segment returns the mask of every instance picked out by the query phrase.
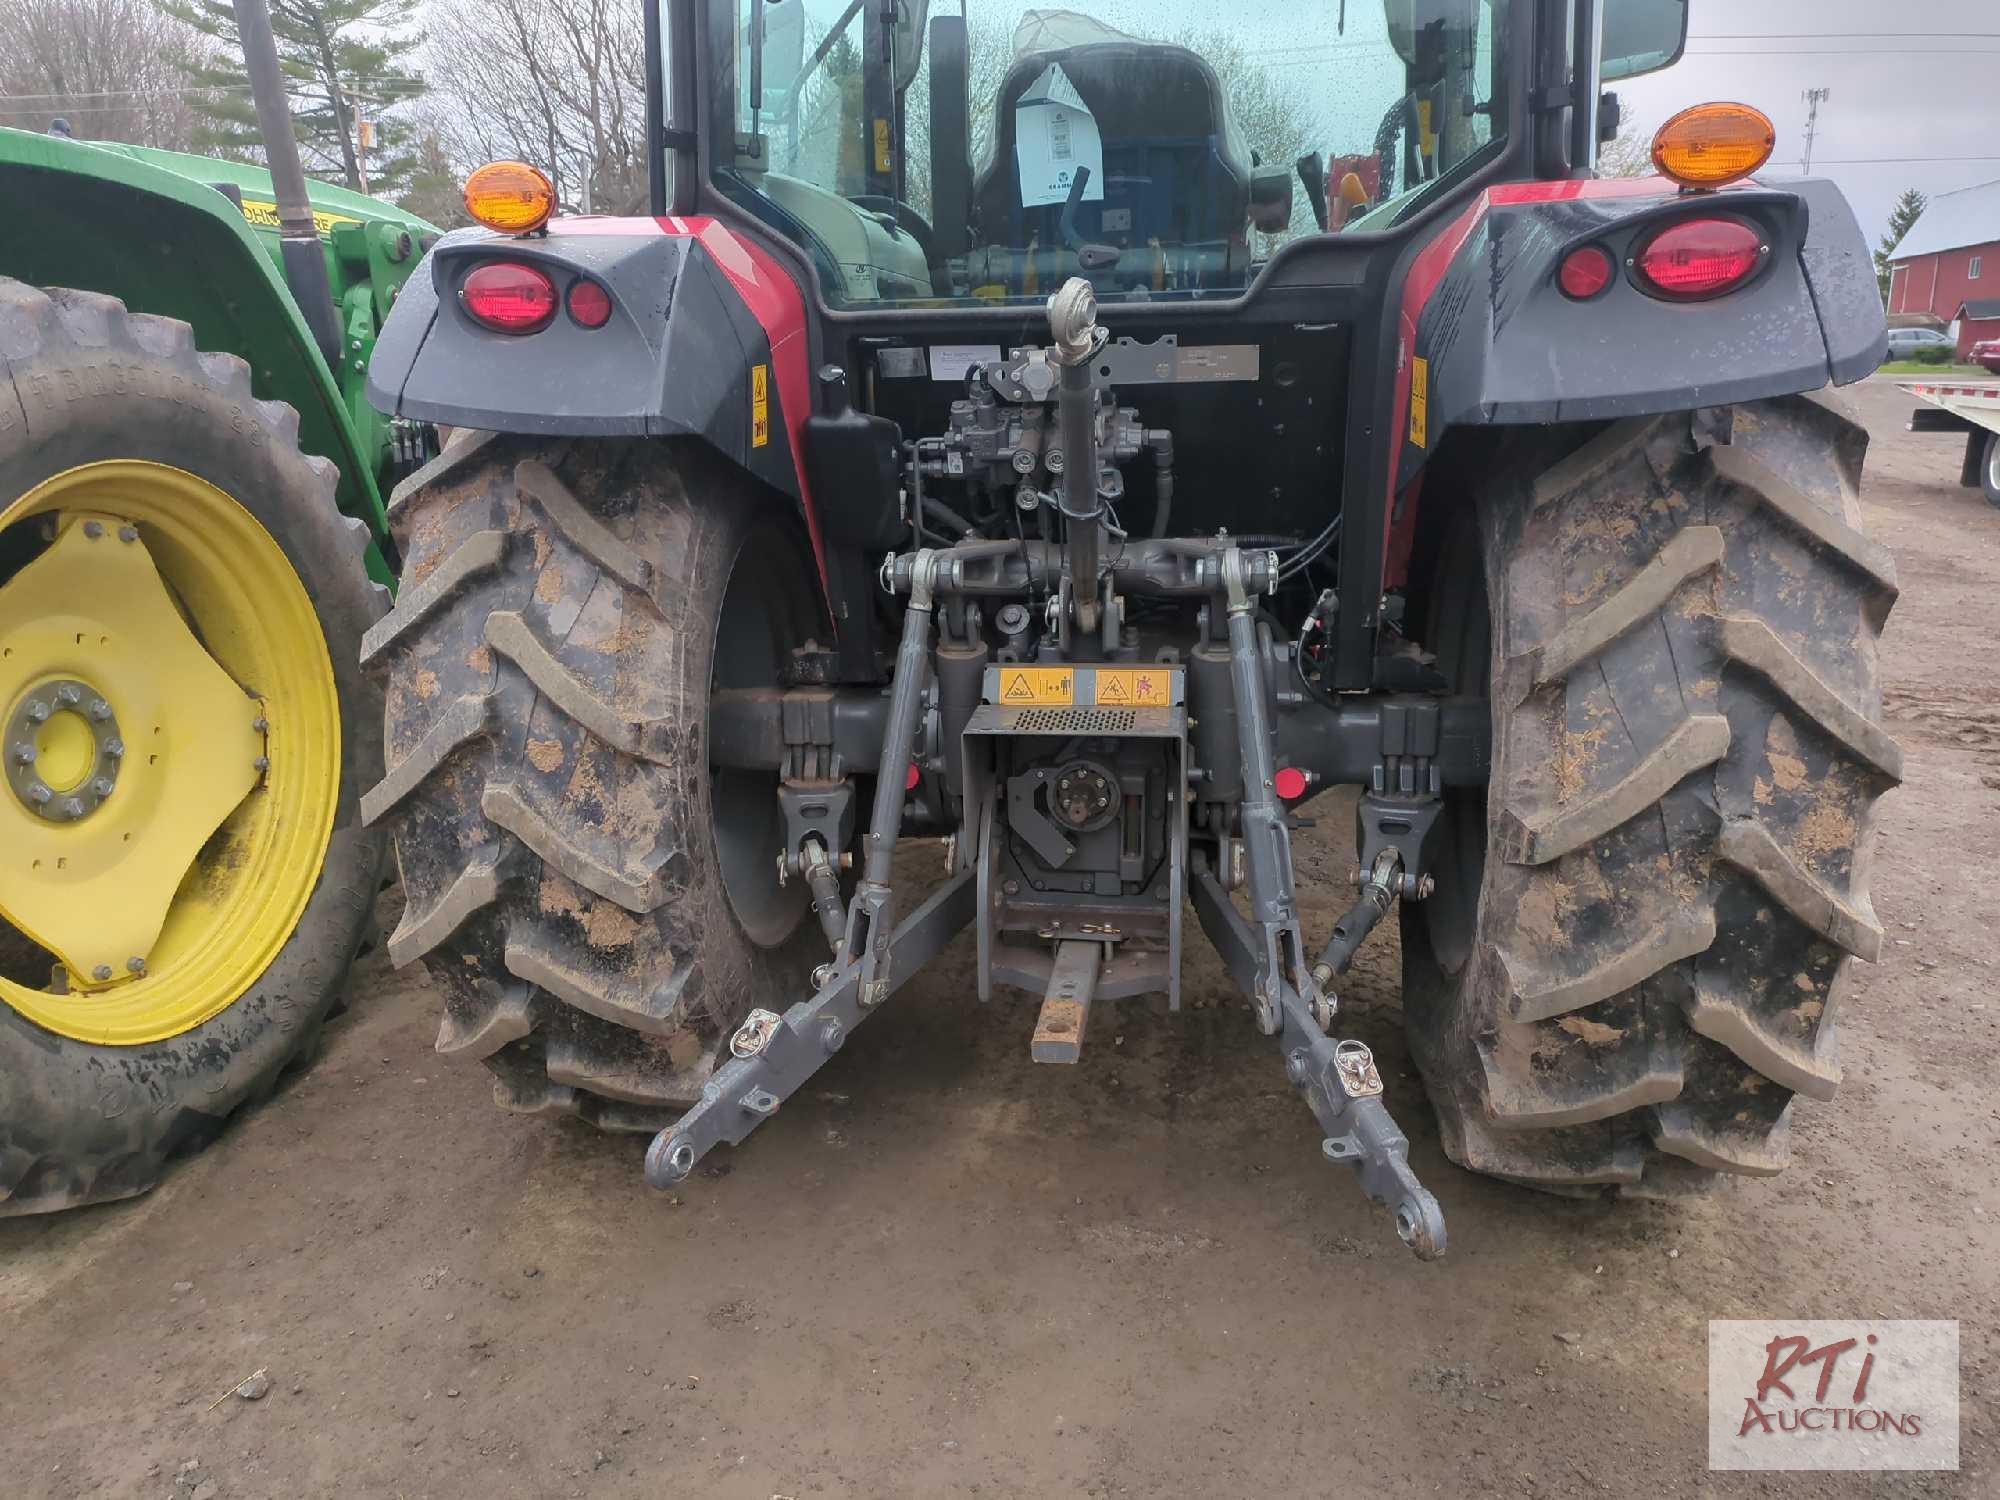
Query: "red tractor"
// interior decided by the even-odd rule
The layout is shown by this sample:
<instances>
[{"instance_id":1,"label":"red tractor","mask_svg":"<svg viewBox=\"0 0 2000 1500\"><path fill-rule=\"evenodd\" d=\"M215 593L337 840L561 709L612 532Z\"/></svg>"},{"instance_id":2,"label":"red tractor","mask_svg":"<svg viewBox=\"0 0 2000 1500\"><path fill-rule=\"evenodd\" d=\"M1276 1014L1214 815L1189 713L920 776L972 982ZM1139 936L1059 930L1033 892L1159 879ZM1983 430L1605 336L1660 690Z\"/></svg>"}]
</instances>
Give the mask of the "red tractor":
<instances>
[{"instance_id":1,"label":"red tractor","mask_svg":"<svg viewBox=\"0 0 2000 1500\"><path fill-rule=\"evenodd\" d=\"M1865 245L1841 196L1824 182L1755 183L1772 127L1745 105L1701 106L1661 127L1652 178L1600 181L1591 166L1616 109L1604 83L1673 62L1686 34L1683 0L1266 0L1228 8L1228 37L1139 38L1072 11L930 13L920 0L657 0L647 6L652 212L636 218L554 218L547 179L521 162L481 169L466 196L485 229L448 235L401 297L372 361L372 396L397 414L465 429L391 504L407 572L365 655L387 678L387 770L364 812L393 826L408 905L391 953L432 966L447 995L439 1050L486 1063L504 1106L653 1134L646 1176L665 1187L764 1121L962 927L975 928L978 996L1008 985L1044 995L1034 1055L1073 1060L1093 1005L1179 992L1190 906L1342 1163L1425 1258L1445 1246L1439 1204L1415 1179L1368 1048L1338 1038L1340 976L1373 926L1400 907L1410 1040L1453 1161L1554 1192L1663 1191L1713 1172L1774 1173L1786 1163L1792 1097L1835 1090L1834 1019L1847 960L1882 944L1867 892L1874 806L1901 766L1880 721L1875 642L1896 591L1888 555L1857 528L1863 433L1826 389L1874 370L1885 330ZM1335 785L1360 787L1352 907L1323 940L1300 923L1290 840L1301 807ZM892 857L906 838L945 839L949 877L918 893Z\"/></svg>"}]
</instances>

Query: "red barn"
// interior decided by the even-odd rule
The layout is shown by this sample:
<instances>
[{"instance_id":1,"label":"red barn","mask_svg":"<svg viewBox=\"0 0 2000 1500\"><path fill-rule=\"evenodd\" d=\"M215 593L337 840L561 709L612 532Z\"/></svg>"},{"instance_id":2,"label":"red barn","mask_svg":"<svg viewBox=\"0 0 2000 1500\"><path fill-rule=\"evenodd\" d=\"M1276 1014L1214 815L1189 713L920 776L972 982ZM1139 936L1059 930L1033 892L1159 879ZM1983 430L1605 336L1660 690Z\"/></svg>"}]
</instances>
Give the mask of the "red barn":
<instances>
[{"instance_id":1,"label":"red barn","mask_svg":"<svg viewBox=\"0 0 2000 1500\"><path fill-rule=\"evenodd\" d=\"M1973 341L2000 336L2000 180L1934 196L1891 258L1890 315L1928 315L1942 325L1957 324L1956 355L1963 362Z\"/></svg>"}]
</instances>

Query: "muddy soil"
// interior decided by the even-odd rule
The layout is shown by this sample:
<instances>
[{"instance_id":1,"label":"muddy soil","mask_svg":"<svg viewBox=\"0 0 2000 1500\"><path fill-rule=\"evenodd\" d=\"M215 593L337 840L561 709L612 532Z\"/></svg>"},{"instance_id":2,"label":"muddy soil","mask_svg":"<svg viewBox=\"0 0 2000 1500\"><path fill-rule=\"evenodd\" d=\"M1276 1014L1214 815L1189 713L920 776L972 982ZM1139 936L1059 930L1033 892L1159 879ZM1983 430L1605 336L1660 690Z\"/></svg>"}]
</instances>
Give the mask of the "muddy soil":
<instances>
[{"instance_id":1,"label":"muddy soil","mask_svg":"<svg viewBox=\"0 0 2000 1500\"><path fill-rule=\"evenodd\" d=\"M1878 380L1855 393L1876 437L1865 503L1873 534L1895 550L1904 592L1884 647L1891 719L1908 752L1908 784L1887 799L1873 900L1893 941L1845 1002L1840 1099L1797 1104L1795 1168L1700 1199L1642 1204L1561 1201L1466 1175L1447 1165L1401 1041L1393 933L1368 953L1346 1007L1351 1030L1375 1046L1418 1170L1445 1205L1453 1246L1442 1264L1416 1263L1342 1173L1326 1166L1272 1048L1237 1005L1099 1007L1077 1068L1030 1065L1028 1000L972 1007L963 954L918 980L761 1133L668 1198L641 1186L642 1141L495 1113L483 1073L434 1056L435 1000L422 979L368 959L320 1063L144 1200L0 1228L0 1486L7 1496L366 1497L1120 1495L1974 1495L2000 1490L1999 996L2000 922L2000 514L1956 484L1957 443L1901 431L1909 400ZM1963 1471L1955 1476L1719 1476L1705 1471L1705 1320L1776 1315L1963 1319ZM1345 804L1327 803L1301 854L1313 931L1331 924L1351 833ZM1225 983L1204 946L1189 994L1219 1002ZM271 1388L255 1403L228 1394L259 1369Z\"/></svg>"}]
</instances>

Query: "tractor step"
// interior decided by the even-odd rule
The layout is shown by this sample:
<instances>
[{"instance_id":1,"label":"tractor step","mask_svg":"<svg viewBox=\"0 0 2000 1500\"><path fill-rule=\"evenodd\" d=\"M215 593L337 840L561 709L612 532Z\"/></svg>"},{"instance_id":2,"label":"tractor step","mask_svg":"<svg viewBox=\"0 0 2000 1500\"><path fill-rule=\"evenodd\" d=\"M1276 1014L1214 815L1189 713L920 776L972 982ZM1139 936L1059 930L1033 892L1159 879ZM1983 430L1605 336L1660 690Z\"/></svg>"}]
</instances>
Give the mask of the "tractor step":
<instances>
[{"instance_id":1,"label":"tractor step","mask_svg":"<svg viewBox=\"0 0 2000 1500\"><path fill-rule=\"evenodd\" d=\"M1102 963L1104 945L1094 940L1069 940L1058 943L1050 980L1031 1043L1031 1058L1038 1063L1071 1064L1078 1062Z\"/></svg>"}]
</instances>

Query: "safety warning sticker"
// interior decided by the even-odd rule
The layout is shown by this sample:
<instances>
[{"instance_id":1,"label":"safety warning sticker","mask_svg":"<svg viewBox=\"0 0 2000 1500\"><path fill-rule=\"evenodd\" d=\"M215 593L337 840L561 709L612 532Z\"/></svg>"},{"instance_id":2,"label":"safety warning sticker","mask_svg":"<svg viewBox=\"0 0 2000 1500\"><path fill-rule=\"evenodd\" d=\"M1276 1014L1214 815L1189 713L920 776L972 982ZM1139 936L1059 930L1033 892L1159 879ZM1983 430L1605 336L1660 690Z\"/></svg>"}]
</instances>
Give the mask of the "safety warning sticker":
<instances>
[{"instance_id":1,"label":"safety warning sticker","mask_svg":"<svg viewBox=\"0 0 2000 1500\"><path fill-rule=\"evenodd\" d=\"M1072 669L1007 666L1000 670L999 700L1002 705L1013 707L1054 706L1073 706L1075 699L1075 681Z\"/></svg>"},{"instance_id":2,"label":"safety warning sticker","mask_svg":"<svg viewBox=\"0 0 2000 1500\"><path fill-rule=\"evenodd\" d=\"M1169 707L1172 703L1172 673L1167 670L1098 668L1095 673L1095 703L1100 706Z\"/></svg>"}]
</instances>

